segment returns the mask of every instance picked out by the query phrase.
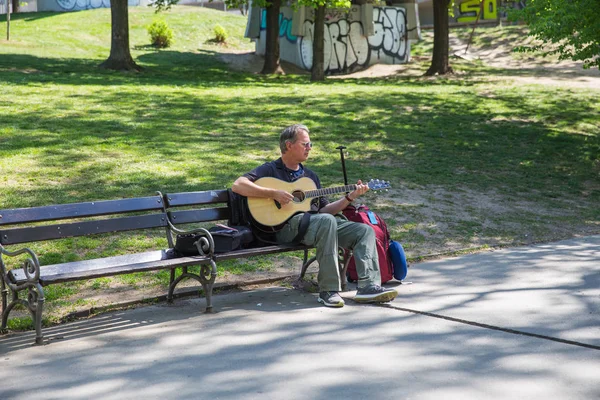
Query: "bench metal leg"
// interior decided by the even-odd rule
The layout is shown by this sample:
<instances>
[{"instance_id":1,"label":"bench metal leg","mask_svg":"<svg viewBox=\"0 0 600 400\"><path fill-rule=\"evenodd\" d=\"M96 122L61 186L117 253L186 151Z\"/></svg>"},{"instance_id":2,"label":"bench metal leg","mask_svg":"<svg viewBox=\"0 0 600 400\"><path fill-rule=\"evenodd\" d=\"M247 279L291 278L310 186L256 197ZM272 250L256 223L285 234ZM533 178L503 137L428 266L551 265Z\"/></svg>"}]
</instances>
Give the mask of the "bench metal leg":
<instances>
[{"instance_id":1,"label":"bench metal leg","mask_svg":"<svg viewBox=\"0 0 600 400\"><path fill-rule=\"evenodd\" d=\"M33 317L36 333L36 339L35 341L37 345L43 345L42 324L42 317L43 307L45 300L44 293L42 288L39 284L34 288L30 286L28 293L28 306L32 314L32 319Z\"/></svg>"},{"instance_id":2,"label":"bench metal leg","mask_svg":"<svg viewBox=\"0 0 600 400\"><path fill-rule=\"evenodd\" d=\"M4 279L0 278L1 289L2 303L2 323L0 327L0 332L5 333L6 328L6 324L4 320L4 314L7 309L8 305L8 289L5 284Z\"/></svg>"},{"instance_id":3,"label":"bench metal leg","mask_svg":"<svg viewBox=\"0 0 600 400\"><path fill-rule=\"evenodd\" d=\"M45 299L43 290L39 281L41 269L37 255L31 250L27 248L23 248L16 251L8 251L0 244L0 278L2 281L2 302L3 306L1 331L6 333L7 329L8 317L13 308L18 304L25 306L31 314L36 332L36 338L35 343L39 345L43 344L42 325L42 318L43 306ZM8 270L4 262L3 256L15 257L26 253L30 257L25 259L23 268L27 281L19 285L12 283L8 278ZM19 293L24 290L28 290L27 300L19 299ZM12 301L8 305L8 287L12 293Z\"/></svg>"},{"instance_id":4,"label":"bench metal leg","mask_svg":"<svg viewBox=\"0 0 600 400\"><path fill-rule=\"evenodd\" d=\"M188 266L182 267L181 276L176 278L176 271L177 267L171 269L170 273L170 277L169 290L167 296L167 303L172 304L174 299L173 295L175 288L179 282L186 278L193 278L199 280L195 274L188 274Z\"/></svg>"},{"instance_id":5,"label":"bench metal leg","mask_svg":"<svg viewBox=\"0 0 600 400\"><path fill-rule=\"evenodd\" d=\"M305 250L305 255L303 263L301 270L300 277L301 280L304 279L306 272L309 266L315 261L316 261L316 257L312 257L309 259L307 259L307 250Z\"/></svg>"},{"instance_id":6,"label":"bench metal leg","mask_svg":"<svg viewBox=\"0 0 600 400\"><path fill-rule=\"evenodd\" d=\"M203 287L205 293L207 306L206 307L206 313L212 313L212 291L215 279L216 279L217 271L215 262L211 260L211 266L203 265L201 269L200 277L200 281Z\"/></svg>"},{"instance_id":7,"label":"bench metal leg","mask_svg":"<svg viewBox=\"0 0 600 400\"><path fill-rule=\"evenodd\" d=\"M7 294L3 288L2 297L3 304L2 321L0 329L4 334L7 330L7 326L9 314L15 306L19 304L24 306L30 311L36 333L35 345L43 345L42 322L43 307L45 300L43 289L39 284L34 285L26 284L25 286L21 286L12 291L12 300L10 304L7 304ZM28 289L27 301L19 298L19 292L26 288Z\"/></svg>"},{"instance_id":8,"label":"bench metal leg","mask_svg":"<svg viewBox=\"0 0 600 400\"><path fill-rule=\"evenodd\" d=\"M18 304L23 302L18 299L18 293L13 292L13 298L10 304L8 304L8 290L3 288L3 298L3 302L2 323L0 329L3 333L7 333L7 327L8 317L13 307Z\"/></svg>"},{"instance_id":9,"label":"bench metal leg","mask_svg":"<svg viewBox=\"0 0 600 400\"><path fill-rule=\"evenodd\" d=\"M175 280L175 278L176 268L171 268L170 273L170 278L169 285L172 285ZM169 303L172 302L173 299L168 297L167 299Z\"/></svg>"},{"instance_id":10,"label":"bench metal leg","mask_svg":"<svg viewBox=\"0 0 600 400\"><path fill-rule=\"evenodd\" d=\"M346 274L349 262L352 256L352 251L349 249L345 249L340 247L338 250L338 258L339 262L340 272L341 285L342 291L347 291L347 281ZM307 270L310 265L315 261L316 261L316 257L313 257L307 260L308 250L304 250L305 253L304 260L299 278L300 280L304 279Z\"/></svg>"},{"instance_id":11,"label":"bench metal leg","mask_svg":"<svg viewBox=\"0 0 600 400\"><path fill-rule=\"evenodd\" d=\"M217 270L215 262L211 260L210 265L202 264L200 274L189 273L186 266L182 270L182 274L171 282L167 296L167 301L171 303L173 300L174 291L178 283L185 279L189 278L194 279L202 285L205 294L206 302L206 313L212 313L212 290L217 274Z\"/></svg>"},{"instance_id":12,"label":"bench metal leg","mask_svg":"<svg viewBox=\"0 0 600 400\"><path fill-rule=\"evenodd\" d=\"M340 272L341 284L342 291L344 292L348 290L347 283L347 271L350 260L353 254L352 250L348 249L340 248L338 253L339 259Z\"/></svg>"}]
</instances>

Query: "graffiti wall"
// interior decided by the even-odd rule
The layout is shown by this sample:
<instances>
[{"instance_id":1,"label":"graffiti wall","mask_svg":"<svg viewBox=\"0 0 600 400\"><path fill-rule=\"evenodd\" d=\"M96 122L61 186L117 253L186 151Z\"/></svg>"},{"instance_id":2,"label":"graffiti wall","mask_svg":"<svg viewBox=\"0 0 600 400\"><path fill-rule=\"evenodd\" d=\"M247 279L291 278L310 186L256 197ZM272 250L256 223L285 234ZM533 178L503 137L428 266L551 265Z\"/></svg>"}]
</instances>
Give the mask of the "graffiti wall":
<instances>
[{"instance_id":1,"label":"graffiti wall","mask_svg":"<svg viewBox=\"0 0 600 400\"><path fill-rule=\"evenodd\" d=\"M324 66L326 74L349 73L377 63L396 64L409 62L410 42L407 32L408 22L407 9L399 7L372 7L372 17L369 12L369 20L365 22L365 16L360 6L353 6L349 12L330 12L326 15L324 53ZM308 70L312 69L313 55L312 51L314 28L313 11L309 9L303 18L294 18L293 9L284 6L281 10L279 21L280 58ZM266 11L261 9L260 26L260 35L257 41L257 53L263 55L265 51L266 29ZM294 23L300 23L302 27L294 27Z\"/></svg>"},{"instance_id":2,"label":"graffiti wall","mask_svg":"<svg viewBox=\"0 0 600 400\"><path fill-rule=\"evenodd\" d=\"M37 6L38 11L76 11L100 8L110 8L110 0L37 0L38 8ZM128 0L129 6L136 6L148 4L148 0Z\"/></svg>"}]
</instances>

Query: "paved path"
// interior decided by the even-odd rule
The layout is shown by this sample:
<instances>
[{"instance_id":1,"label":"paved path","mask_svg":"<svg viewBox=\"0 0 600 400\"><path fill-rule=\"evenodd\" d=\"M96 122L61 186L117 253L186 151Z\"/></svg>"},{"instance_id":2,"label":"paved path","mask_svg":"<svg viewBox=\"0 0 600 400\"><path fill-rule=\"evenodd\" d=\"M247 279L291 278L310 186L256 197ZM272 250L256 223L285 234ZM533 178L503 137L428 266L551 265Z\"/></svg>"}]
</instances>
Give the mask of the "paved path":
<instances>
[{"instance_id":1,"label":"paved path","mask_svg":"<svg viewBox=\"0 0 600 400\"><path fill-rule=\"evenodd\" d=\"M33 332L0 336L0 399L158 399L548 399L600 399L600 235L546 245L497 251L418 264L408 273L413 285L399 285L400 297L386 306L364 306L349 301L343 309L328 309L317 304L316 295L279 287L215 296L216 314L198 314L204 300L178 301L174 306L158 305L111 313L45 330L51 344L32 347Z\"/></svg>"}]
</instances>

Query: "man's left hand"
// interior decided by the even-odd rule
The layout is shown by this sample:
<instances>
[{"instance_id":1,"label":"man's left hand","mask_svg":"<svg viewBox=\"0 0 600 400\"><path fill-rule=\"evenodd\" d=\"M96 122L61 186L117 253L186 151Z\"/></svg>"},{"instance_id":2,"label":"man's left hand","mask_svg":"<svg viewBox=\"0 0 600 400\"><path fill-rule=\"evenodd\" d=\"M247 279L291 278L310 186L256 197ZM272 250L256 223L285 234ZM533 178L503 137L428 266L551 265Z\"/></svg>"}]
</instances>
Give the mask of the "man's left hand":
<instances>
[{"instance_id":1,"label":"man's left hand","mask_svg":"<svg viewBox=\"0 0 600 400\"><path fill-rule=\"evenodd\" d=\"M362 184L362 180L358 180L357 184L357 188L348 195L353 201L365 193L369 190L369 186L366 184Z\"/></svg>"}]
</instances>

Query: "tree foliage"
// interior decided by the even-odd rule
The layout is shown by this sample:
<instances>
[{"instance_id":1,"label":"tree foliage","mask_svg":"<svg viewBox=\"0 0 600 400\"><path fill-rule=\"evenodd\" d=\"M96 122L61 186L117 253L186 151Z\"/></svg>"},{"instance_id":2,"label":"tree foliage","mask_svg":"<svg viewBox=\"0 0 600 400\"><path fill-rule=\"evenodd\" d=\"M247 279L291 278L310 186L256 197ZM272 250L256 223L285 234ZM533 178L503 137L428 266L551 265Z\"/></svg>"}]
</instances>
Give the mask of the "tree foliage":
<instances>
[{"instance_id":1,"label":"tree foliage","mask_svg":"<svg viewBox=\"0 0 600 400\"><path fill-rule=\"evenodd\" d=\"M170 10L173 5L177 4L179 0L154 0L154 1L147 5L150 7L154 7L155 9L155 13L159 13L163 11L166 11Z\"/></svg>"},{"instance_id":2,"label":"tree foliage","mask_svg":"<svg viewBox=\"0 0 600 400\"><path fill-rule=\"evenodd\" d=\"M584 62L584 68L595 67L600 68L600 2L596 0L528 0L526 6L520 10L509 10L509 20L515 21L520 20L525 22L530 29L529 35L543 42L539 45L523 46L518 47L514 50L523 52L530 51L545 50L547 54L558 54L561 60L569 59ZM544 48L548 43L552 44L550 51Z\"/></svg>"}]
</instances>

